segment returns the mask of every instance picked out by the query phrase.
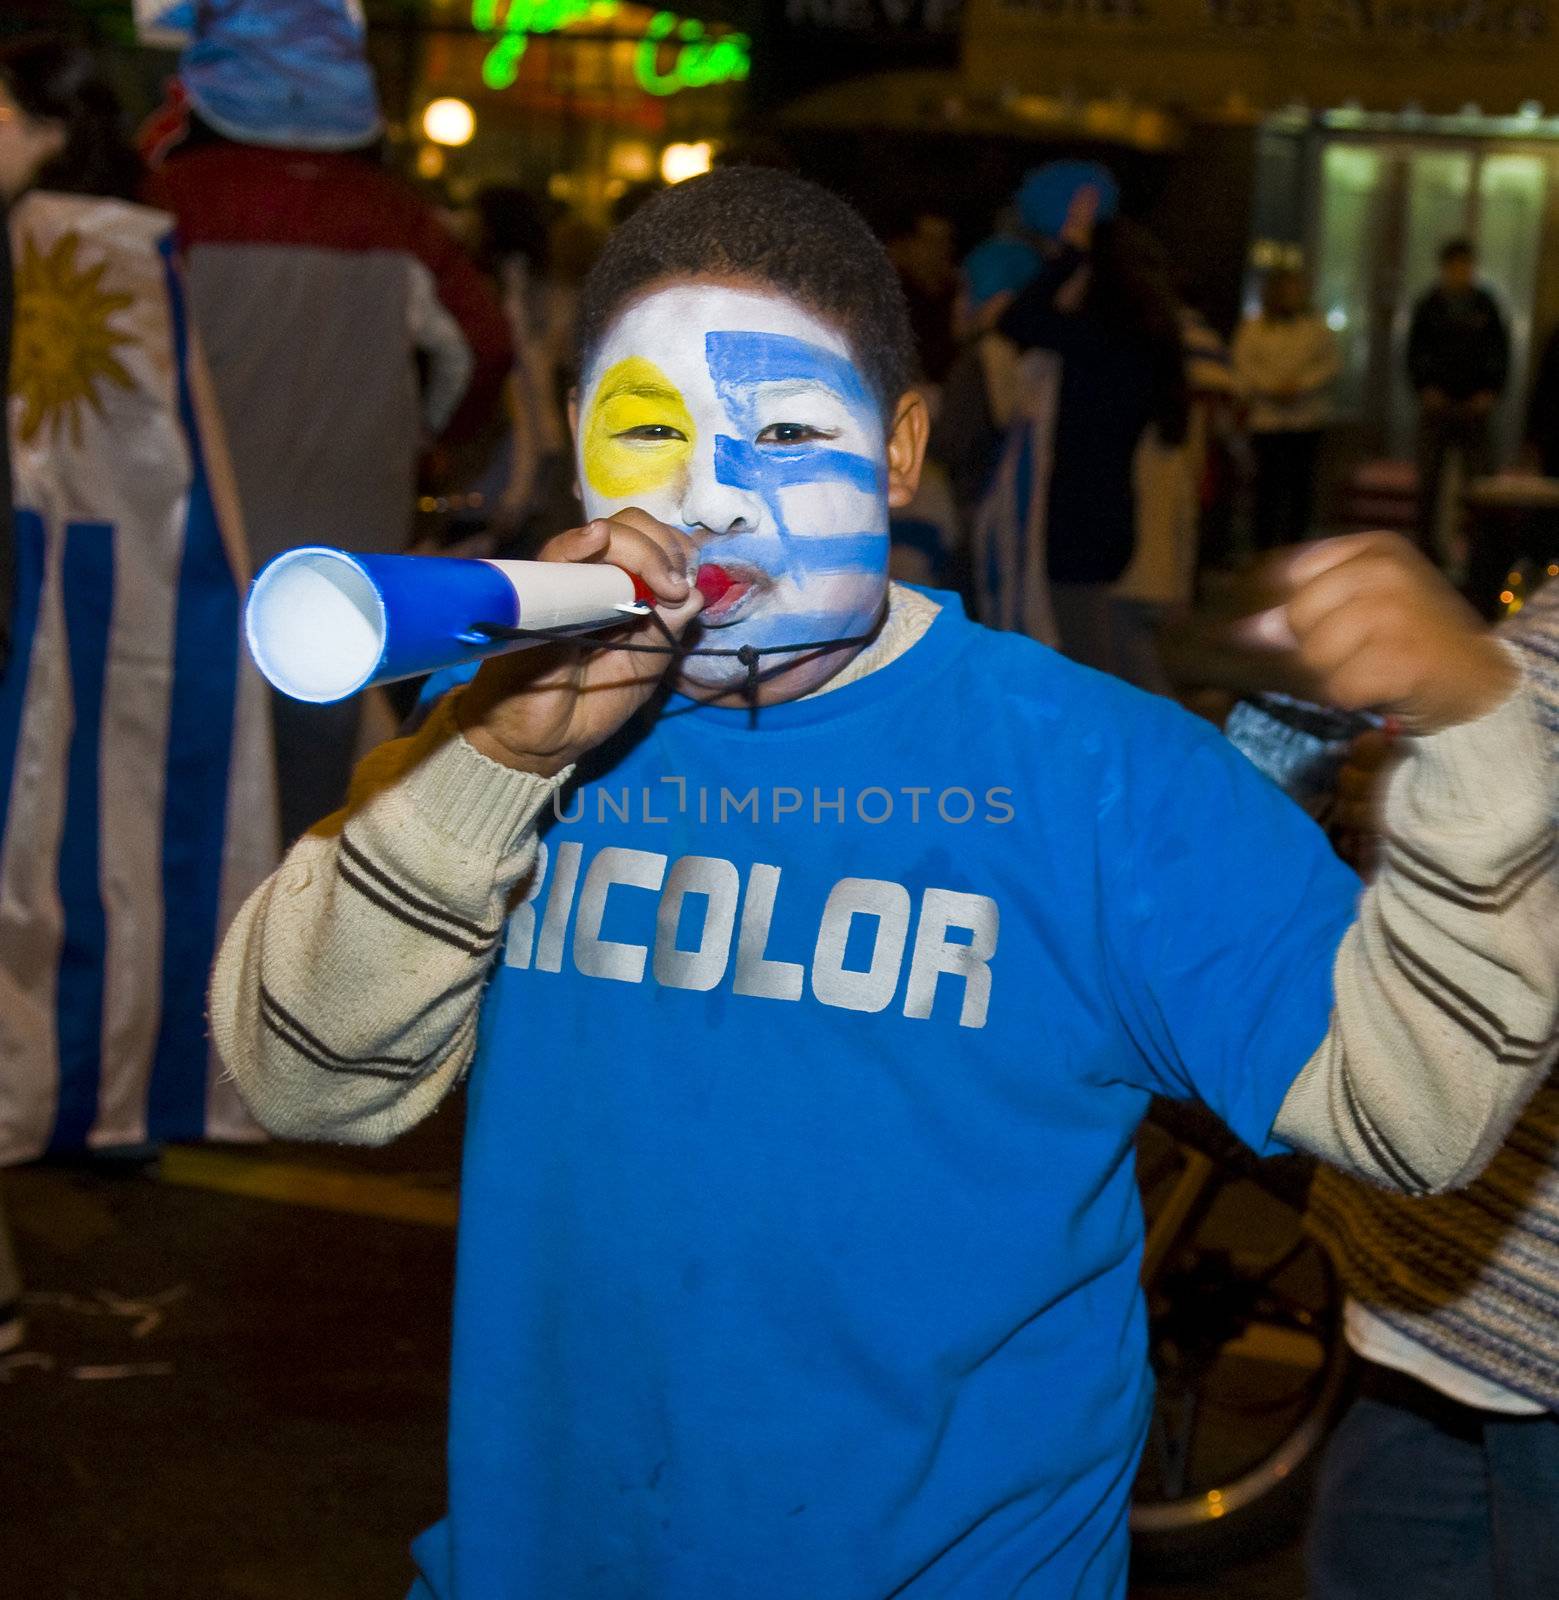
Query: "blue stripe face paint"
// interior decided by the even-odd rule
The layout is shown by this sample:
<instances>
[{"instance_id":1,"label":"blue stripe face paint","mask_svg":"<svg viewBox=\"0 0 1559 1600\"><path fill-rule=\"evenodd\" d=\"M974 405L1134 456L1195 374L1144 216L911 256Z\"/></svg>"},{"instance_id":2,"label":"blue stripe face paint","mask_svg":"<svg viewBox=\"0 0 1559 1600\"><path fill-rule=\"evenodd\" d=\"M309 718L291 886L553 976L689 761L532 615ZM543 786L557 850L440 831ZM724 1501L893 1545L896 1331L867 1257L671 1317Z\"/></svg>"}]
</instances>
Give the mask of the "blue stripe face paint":
<instances>
[{"instance_id":1,"label":"blue stripe face paint","mask_svg":"<svg viewBox=\"0 0 1559 1600\"><path fill-rule=\"evenodd\" d=\"M707 604L693 644L731 650L748 643L760 649L863 634L871 628L885 596L888 553L886 431L883 410L838 331L782 295L690 284L671 287L632 305L615 323L593 358L581 395L582 478L588 515L601 518L634 505L691 534L701 565L723 569L725 591ZM746 673L728 659L691 656L684 663L682 687L694 693L733 687ZM837 656L809 674L798 665L786 692L803 694L838 666ZM625 371L638 373L631 407L615 395Z\"/></svg>"},{"instance_id":2,"label":"blue stripe face paint","mask_svg":"<svg viewBox=\"0 0 1559 1600\"><path fill-rule=\"evenodd\" d=\"M868 424L881 412L853 361L826 346L783 334L742 331L710 331L705 338L706 357L714 384L734 417L749 403L754 392L763 385L814 384L833 393Z\"/></svg>"},{"instance_id":3,"label":"blue stripe face paint","mask_svg":"<svg viewBox=\"0 0 1559 1600\"><path fill-rule=\"evenodd\" d=\"M789 451L752 445L742 440L721 435L715 438L714 468L720 483L778 497L778 491L787 487L828 482L847 484L869 495L880 491L884 474L880 465L868 458L845 451L818 449Z\"/></svg>"}]
</instances>

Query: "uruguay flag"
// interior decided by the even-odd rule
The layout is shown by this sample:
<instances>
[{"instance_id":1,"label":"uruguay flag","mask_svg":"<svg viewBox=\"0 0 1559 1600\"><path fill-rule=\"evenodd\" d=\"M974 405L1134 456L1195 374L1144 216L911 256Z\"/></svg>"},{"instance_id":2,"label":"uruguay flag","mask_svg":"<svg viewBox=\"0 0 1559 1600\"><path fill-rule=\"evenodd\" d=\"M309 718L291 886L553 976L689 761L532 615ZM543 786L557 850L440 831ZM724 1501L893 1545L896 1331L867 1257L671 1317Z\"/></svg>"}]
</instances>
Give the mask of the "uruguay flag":
<instances>
[{"instance_id":1,"label":"uruguay flag","mask_svg":"<svg viewBox=\"0 0 1559 1600\"><path fill-rule=\"evenodd\" d=\"M274 780L265 688L240 649L240 607L248 568L219 425L189 331L167 214L116 200L31 193L10 214L16 309L8 419L15 479L17 571L13 653L0 682L0 1166L55 1152L191 1137L247 1137L255 1132L209 1048L204 1021L205 982L221 929L277 858Z\"/></svg>"}]
</instances>

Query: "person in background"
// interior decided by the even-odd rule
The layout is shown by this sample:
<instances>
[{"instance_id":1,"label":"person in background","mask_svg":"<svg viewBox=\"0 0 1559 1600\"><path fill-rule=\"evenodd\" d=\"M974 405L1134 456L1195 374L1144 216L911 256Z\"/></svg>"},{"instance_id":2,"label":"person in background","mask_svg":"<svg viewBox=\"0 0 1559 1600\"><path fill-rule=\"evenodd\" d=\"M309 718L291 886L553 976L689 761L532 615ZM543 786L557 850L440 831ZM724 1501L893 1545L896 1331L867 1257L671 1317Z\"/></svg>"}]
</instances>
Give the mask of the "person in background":
<instances>
[{"instance_id":1,"label":"person in background","mask_svg":"<svg viewBox=\"0 0 1559 1600\"><path fill-rule=\"evenodd\" d=\"M21 168L20 153L12 154L12 142L22 127L21 108L0 98L0 397L8 398L12 320L12 278L10 254L6 171L13 160ZM0 683L4 677L9 658L15 574L8 428L0 428ZM6 1216L3 1191L0 1187L0 1357L17 1348L26 1336L21 1311L22 1281Z\"/></svg>"},{"instance_id":2,"label":"person in background","mask_svg":"<svg viewBox=\"0 0 1559 1600\"><path fill-rule=\"evenodd\" d=\"M948 217L932 209L916 208L905 226L895 231L886 248L899 278L909 311L922 378L933 386L942 384L956 353L954 310L959 287L954 226Z\"/></svg>"},{"instance_id":3,"label":"person in background","mask_svg":"<svg viewBox=\"0 0 1559 1600\"><path fill-rule=\"evenodd\" d=\"M170 216L134 201L142 174L112 89L92 54L71 45L42 41L0 52L0 187L8 204L16 303L8 416L18 550L13 653L0 683L0 1168L53 1152L145 1147L168 1139L255 1137L230 1084L213 1066L206 1038L203 974L227 919L278 857L266 692L241 645L240 600L249 575L220 423L187 321Z\"/></svg>"},{"instance_id":4,"label":"person in background","mask_svg":"<svg viewBox=\"0 0 1559 1600\"><path fill-rule=\"evenodd\" d=\"M1247 421L1255 462L1255 494L1253 542L1257 551L1299 542L1312 532L1316 473L1323 432L1330 415L1328 393L1340 369L1336 340L1325 320L1311 309L1305 279L1299 271L1288 267L1271 270L1263 281L1261 310L1243 321L1232 344L1235 378L1247 407Z\"/></svg>"},{"instance_id":5,"label":"person in background","mask_svg":"<svg viewBox=\"0 0 1559 1600\"><path fill-rule=\"evenodd\" d=\"M1045 564L1045 480L1035 481L1030 464L1048 450L1053 424L1054 374L1046 352L1022 353L996 326L1016 295L1041 272L1041 257L1029 244L1000 232L978 245L963 262L954 326L962 343L947 375L927 454L945 468L968 561L962 584L970 612L989 627L1020 631L1053 646L1057 641Z\"/></svg>"},{"instance_id":6,"label":"person in background","mask_svg":"<svg viewBox=\"0 0 1559 1600\"><path fill-rule=\"evenodd\" d=\"M1327 1450L1308 1548L1311 1600L1546 1600L1559 1593L1559 1074L1551 1074L1481 1177L1458 1193L1409 1201L1322 1168L1313 1187L1310 1226L1332 1252L1347 1289L1346 1333L1363 1366L1360 1392ZM1552 754L1559 758L1559 582L1550 582L1500 631L1520 656L1545 722ZM1344 824L1357 836L1379 835L1374 803L1387 746L1379 736L1368 736L1344 775ZM1405 957L1431 985L1441 961L1428 925L1415 936ZM1492 991L1445 997L1453 1015L1484 1027ZM1505 1058L1513 1063L1527 1046L1506 1038ZM1555 822L1559 826L1559 768L1555 764ZM1516 871L1546 870L1540 858Z\"/></svg>"},{"instance_id":7,"label":"person in background","mask_svg":"<svg viewBox=\"0 0 1559 1600\"><path fill-rule=\"evenodd\" d=\"M1030 472L1043 498L1045 561L1062 650L1107 672L1114 666L1112 586L1128 568L1136 542L1135 457L1150 424L1171 449L1185 440L1189 406L1183 339L1175 297L1145 236L1118 215L1119 189L1107 169L1088 163L1059 162L1031 171L1016 195L1018 215L1042 256L1043 267L1000 316L996 327L1021 350L1043 352L1050 375L1049 427L1038 434Z\"/></svg>"},{"instance_id":8,"label":"person in background","mask_svg":"<svg viewBox=\"0 0 1559 1600\"><path fill-rule=\"evenodd\" d=\"M361 12L353 0L211 0L197 11L197 34L182 57L176 93L184 98L183 137L160 124L165 158L147 185L151 202L175 214L188 263L191 305L227 428L251 551L257 566L287 547L316 542L370 552L399 552L411 537L418 459L426 445L476 434L496 409L513 357L503 309L487 279L413 191L382 168L374 150L383 128L374 79L364 52ZM284 834L290 838L342 799L356 751L362 697L334 706L305 706L277 695L273 706Z\"/></svg>"},{"instance_id":9,"label":"person in background","mask_svg":"<svg viewBox=\"0 0 1559 1600\"><path fill-rule=\"evenodd\" d=\"M1408 375L1419 402L1417 450L1419 478L1419 536L1421 546L1433 560L1442 556L1442 504L1448 461L1458 457L1463 481L1490 474L1495 466L1492 414L1509 377L1510 341L1505 318L1492 293L1478 282L1476 256L1470 241L1456 238L1441 250L1439 282L1420 299L1413 313L1407 348Z\"/></svg>"},{"instance_id":10,"label":"person in background","mask_svg":"<svg viewBox=\"0 0 1559 1600\"><path fill-rule=\"evenodd\" d=\"M553 526L573 508L572 469L566 453L566 422L546 350L546 286L548 270L548 220L541 202L526 188L508 185L483 188L476 196L477 260L498 286L516 358L505 392L506 425L502 446L494 454L479 486L488 512L489 531L498 546L530 548L536 526Z\"/></svg>"},{"instance_id":11,"label":"person in background","mask_svg":"<svg viewBox=\"0 0 1559 1600\"><path fill-rule=\"evenodd\" d=\"M1203 484L1216 434L1227 414L1234 385L1228 350L1214 330L1189 306L1181 306L1180 319L1190 404L1184 437L1175 445L1166 442L1155 424L1144 431L1134 461L1137 540L1132 561L1113 588L1112 653L1109 667L1116 675L1150 692L1170 694L1173 687L1161 661L1157 639L1164 624L1186 613L1192 601L1197 570Z\"/></svg>"},{"instance_id":12,"label":"person in background","mask_svg":"<svg viewBox=\"0 0 1559 1600\"><path fill-rule=\"evenodd\" d=\"M1206 287L1193 281L1184 285L1181 324L1187 351L1192 397L1192 431L1199 432L1203 442L1201 479L1198 485L1198 524L1195 581L1211 570L1235 566L1234 518L1237 482L1249 441L1241 428L1240 405L1229 345L1209 319L1205 305Z\"/></svg>"}]
</instances>

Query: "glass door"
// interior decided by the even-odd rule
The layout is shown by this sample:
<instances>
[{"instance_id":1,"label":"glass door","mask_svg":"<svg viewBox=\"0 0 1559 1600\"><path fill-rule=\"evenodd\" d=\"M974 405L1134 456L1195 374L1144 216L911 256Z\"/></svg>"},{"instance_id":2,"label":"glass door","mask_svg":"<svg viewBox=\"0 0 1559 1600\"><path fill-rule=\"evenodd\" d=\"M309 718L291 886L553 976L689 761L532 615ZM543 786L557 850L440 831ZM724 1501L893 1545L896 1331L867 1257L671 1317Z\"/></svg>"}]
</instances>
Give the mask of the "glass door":
<instances>
[{"instance_id":1,"label":"glass door","mask_svg":"<svg viewBox=\"0 0 1559 1600\"><path fill-rule=\"evenodd\" d=\"M1512 330L1512 376L1499 415L1499 438L1507 459L1520 440L1550 160L1547 154L1504 150L1490 141L1331 140L1322 145L1314 231L1315 295L1342 346L1343 370L1336 393L1337 413L1365 452L1410 460L1417 405L1406 375L1406 346L1413 308L1437 280L1439 250L1449 238L1470 237L1478 250L1481 276L1498 297Z\"/></svg>"}]
</instances>

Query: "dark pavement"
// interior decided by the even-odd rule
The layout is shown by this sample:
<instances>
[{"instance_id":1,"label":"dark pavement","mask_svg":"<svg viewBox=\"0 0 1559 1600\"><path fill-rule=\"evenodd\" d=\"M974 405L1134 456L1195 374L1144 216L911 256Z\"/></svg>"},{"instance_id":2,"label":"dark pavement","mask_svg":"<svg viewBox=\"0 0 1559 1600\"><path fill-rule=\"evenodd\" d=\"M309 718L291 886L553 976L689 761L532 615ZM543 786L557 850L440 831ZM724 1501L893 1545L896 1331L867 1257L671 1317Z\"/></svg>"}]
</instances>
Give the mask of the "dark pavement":
<instances>
[{"instance_id":1,"label":"dark pavement","mask_svg":"<svg viewBox=\"0 0 1559 1600\"><path fill-rule=\"evenodd\" d=\"M0 1413L5 1463L0 1498L0 1596L16 1600L402 1600L411 1577L408 1540L440 1514L457 1109L453 1106L388 1153L292 1148L169 1151L162 1172L42 1166L0 1174L27 1281L29 1336L22 1354L0 1358ZM1290 1553L1201 1583L1134 1589L1133 1600L1301 1600L1297 1559Z\"/></svg>"}]
</instances>

